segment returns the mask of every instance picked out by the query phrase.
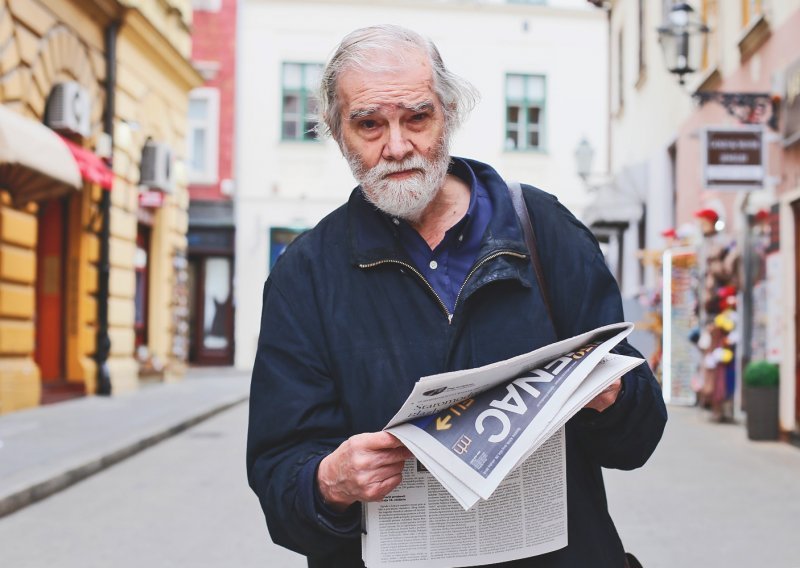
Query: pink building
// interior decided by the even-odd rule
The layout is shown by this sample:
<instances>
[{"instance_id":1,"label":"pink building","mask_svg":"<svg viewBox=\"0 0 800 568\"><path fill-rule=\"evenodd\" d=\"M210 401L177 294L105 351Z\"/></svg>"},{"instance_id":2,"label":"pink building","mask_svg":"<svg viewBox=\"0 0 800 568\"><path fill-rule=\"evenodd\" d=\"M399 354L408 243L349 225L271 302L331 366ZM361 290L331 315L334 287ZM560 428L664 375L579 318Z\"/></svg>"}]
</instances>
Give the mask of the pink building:
<instances>
[{"instance_id":1,"label":"pink building","mask_svg":"<svg viewBox=\"0 0 800 568\"><path fill-rule=\"evenodd\" d=\"M722 65L707 72L697 90L725 93L766 93L780 104L761 109L762 116L754 116L752 122L763 125L765 145L763 188L753 191L706 189L704 181L704 130L709 127L736 127L748 121L732 117L721 104L710 102L694 110L680 126L675 146L676 225L694 222L696 211L707 208L716 209L725 225L722 232L741 257L737 284L739 304L737 310L741 341L736 347L742 357L740 374L749 362L764 359L780 365L779 425L784 437L796 437L800 431L800 369L796 355L800 347L800 320L796 317L800 294L797 275L800 258L800 35L800 8L789 11L782 20L774 7L771 12L760 13L746 25L732 53L737 64L725 73Z\"/></svg>"},{"instance_id":2,"label":"pink building","mask_svg":"<svg viewBox=\"0 0 800 568\"><path fill-rule=\"evenodd\" d=\"M587 223L596 231L611 230L617 244L616 271L624 294L645 298L652 306L656 344L663 348L653 360L662 362L665 393L681 403L712 403L714 417L743 421L747 408L742 380L749 363L763 360L779 366L779 427L783 439L800 437L800 332L798 272L800 261L800 0L688 0L587 0L607 12L609 24L610 133L608 169ZM673 259L695 258L696 268L680 268L686 284L678 301L671 286L676 284ZM724 390L724 408L715 405Z\"/></svg>"}]
</instances>

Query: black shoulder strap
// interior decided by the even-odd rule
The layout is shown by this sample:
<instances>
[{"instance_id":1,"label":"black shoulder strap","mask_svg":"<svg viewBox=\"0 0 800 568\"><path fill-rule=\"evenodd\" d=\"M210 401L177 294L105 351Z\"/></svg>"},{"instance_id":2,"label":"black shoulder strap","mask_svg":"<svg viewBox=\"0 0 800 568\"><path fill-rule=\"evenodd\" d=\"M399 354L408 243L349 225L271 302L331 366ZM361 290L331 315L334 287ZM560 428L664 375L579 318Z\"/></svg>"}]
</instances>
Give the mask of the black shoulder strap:
<instances>
[{"instance_id":1,"label":"black shoulder strap","mask_svg":"<svg viewBox=\"0 0 800 568\"><path fill-rule=\"evenodd\" d=\"M543 273L538 253L536 238L529 212L525 203L520 182L514 181L506 181L512 200L513 205L521 224L526 244L531 256L531 260L540 290L541 290L549 318L554 331L556 328L549 297L549 293Z\"/></svg>"}]
</instances>

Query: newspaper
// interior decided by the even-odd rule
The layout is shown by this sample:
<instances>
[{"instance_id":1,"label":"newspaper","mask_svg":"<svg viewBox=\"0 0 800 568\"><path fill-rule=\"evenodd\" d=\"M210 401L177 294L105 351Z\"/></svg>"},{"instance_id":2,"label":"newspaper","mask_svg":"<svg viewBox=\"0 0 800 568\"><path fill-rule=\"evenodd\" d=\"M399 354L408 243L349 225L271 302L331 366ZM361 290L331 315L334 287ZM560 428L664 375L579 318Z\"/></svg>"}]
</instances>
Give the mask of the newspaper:
<instances>
[{"instance_id":1,"label":"newspaper","mask_svg":"<svg viewBox=\"0 0 800 568\"><path fill-rule=\"evenodd\" d=\"M441 568L502 562L542 554L567 546L565 422L617 378L641 363L641 359L612 354L610 350L633 330L633 324L622 323L605 326L513 358L477 368L421 378L398 412L384 428L402 441L417 458L406 462L402 483L380 502L365 504L362 555L368 568Z\"/></svg>"}]
</instances>

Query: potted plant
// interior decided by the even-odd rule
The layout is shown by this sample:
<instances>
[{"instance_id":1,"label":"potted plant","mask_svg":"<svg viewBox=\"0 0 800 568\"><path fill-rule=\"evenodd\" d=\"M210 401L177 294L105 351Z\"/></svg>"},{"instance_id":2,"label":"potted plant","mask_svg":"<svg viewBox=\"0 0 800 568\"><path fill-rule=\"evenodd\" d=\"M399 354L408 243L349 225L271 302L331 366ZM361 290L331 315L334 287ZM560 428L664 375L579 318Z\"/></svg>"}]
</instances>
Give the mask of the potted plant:
<instances>
[{"instance_id":1,"label":"potted plant","mask_svg":"<svg viewBox=\"0 0 800 568\"><path fill-rule=\"evenodd\" d=\"M778 365L761 360L749 363L746 367L744 373L745 400L747 413L747 426L748 438L752 440L778 440L778 394L779 372Z\"/></svg>"}]
</instances>

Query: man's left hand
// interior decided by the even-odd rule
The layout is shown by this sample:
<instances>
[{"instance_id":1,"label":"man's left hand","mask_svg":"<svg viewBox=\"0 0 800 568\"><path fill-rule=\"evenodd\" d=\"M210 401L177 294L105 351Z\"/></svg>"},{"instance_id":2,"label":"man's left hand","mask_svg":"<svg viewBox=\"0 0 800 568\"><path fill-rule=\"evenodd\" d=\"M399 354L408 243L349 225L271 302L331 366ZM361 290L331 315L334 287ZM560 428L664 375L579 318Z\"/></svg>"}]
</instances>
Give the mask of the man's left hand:
<instances>
[{"instance_id":1,"label":"man's left hand","mask_svg":"<svg viewBox=\"0 0 800 568\"><path fill-rule=\"evenodd\" d=\"M612 405L618 399L622 384L621 378L618 378L602 391L594 398L590 402L586 404L584 408L588 408L593 409L599 412L602 412Z\"/></svg>"}]
</instances>

